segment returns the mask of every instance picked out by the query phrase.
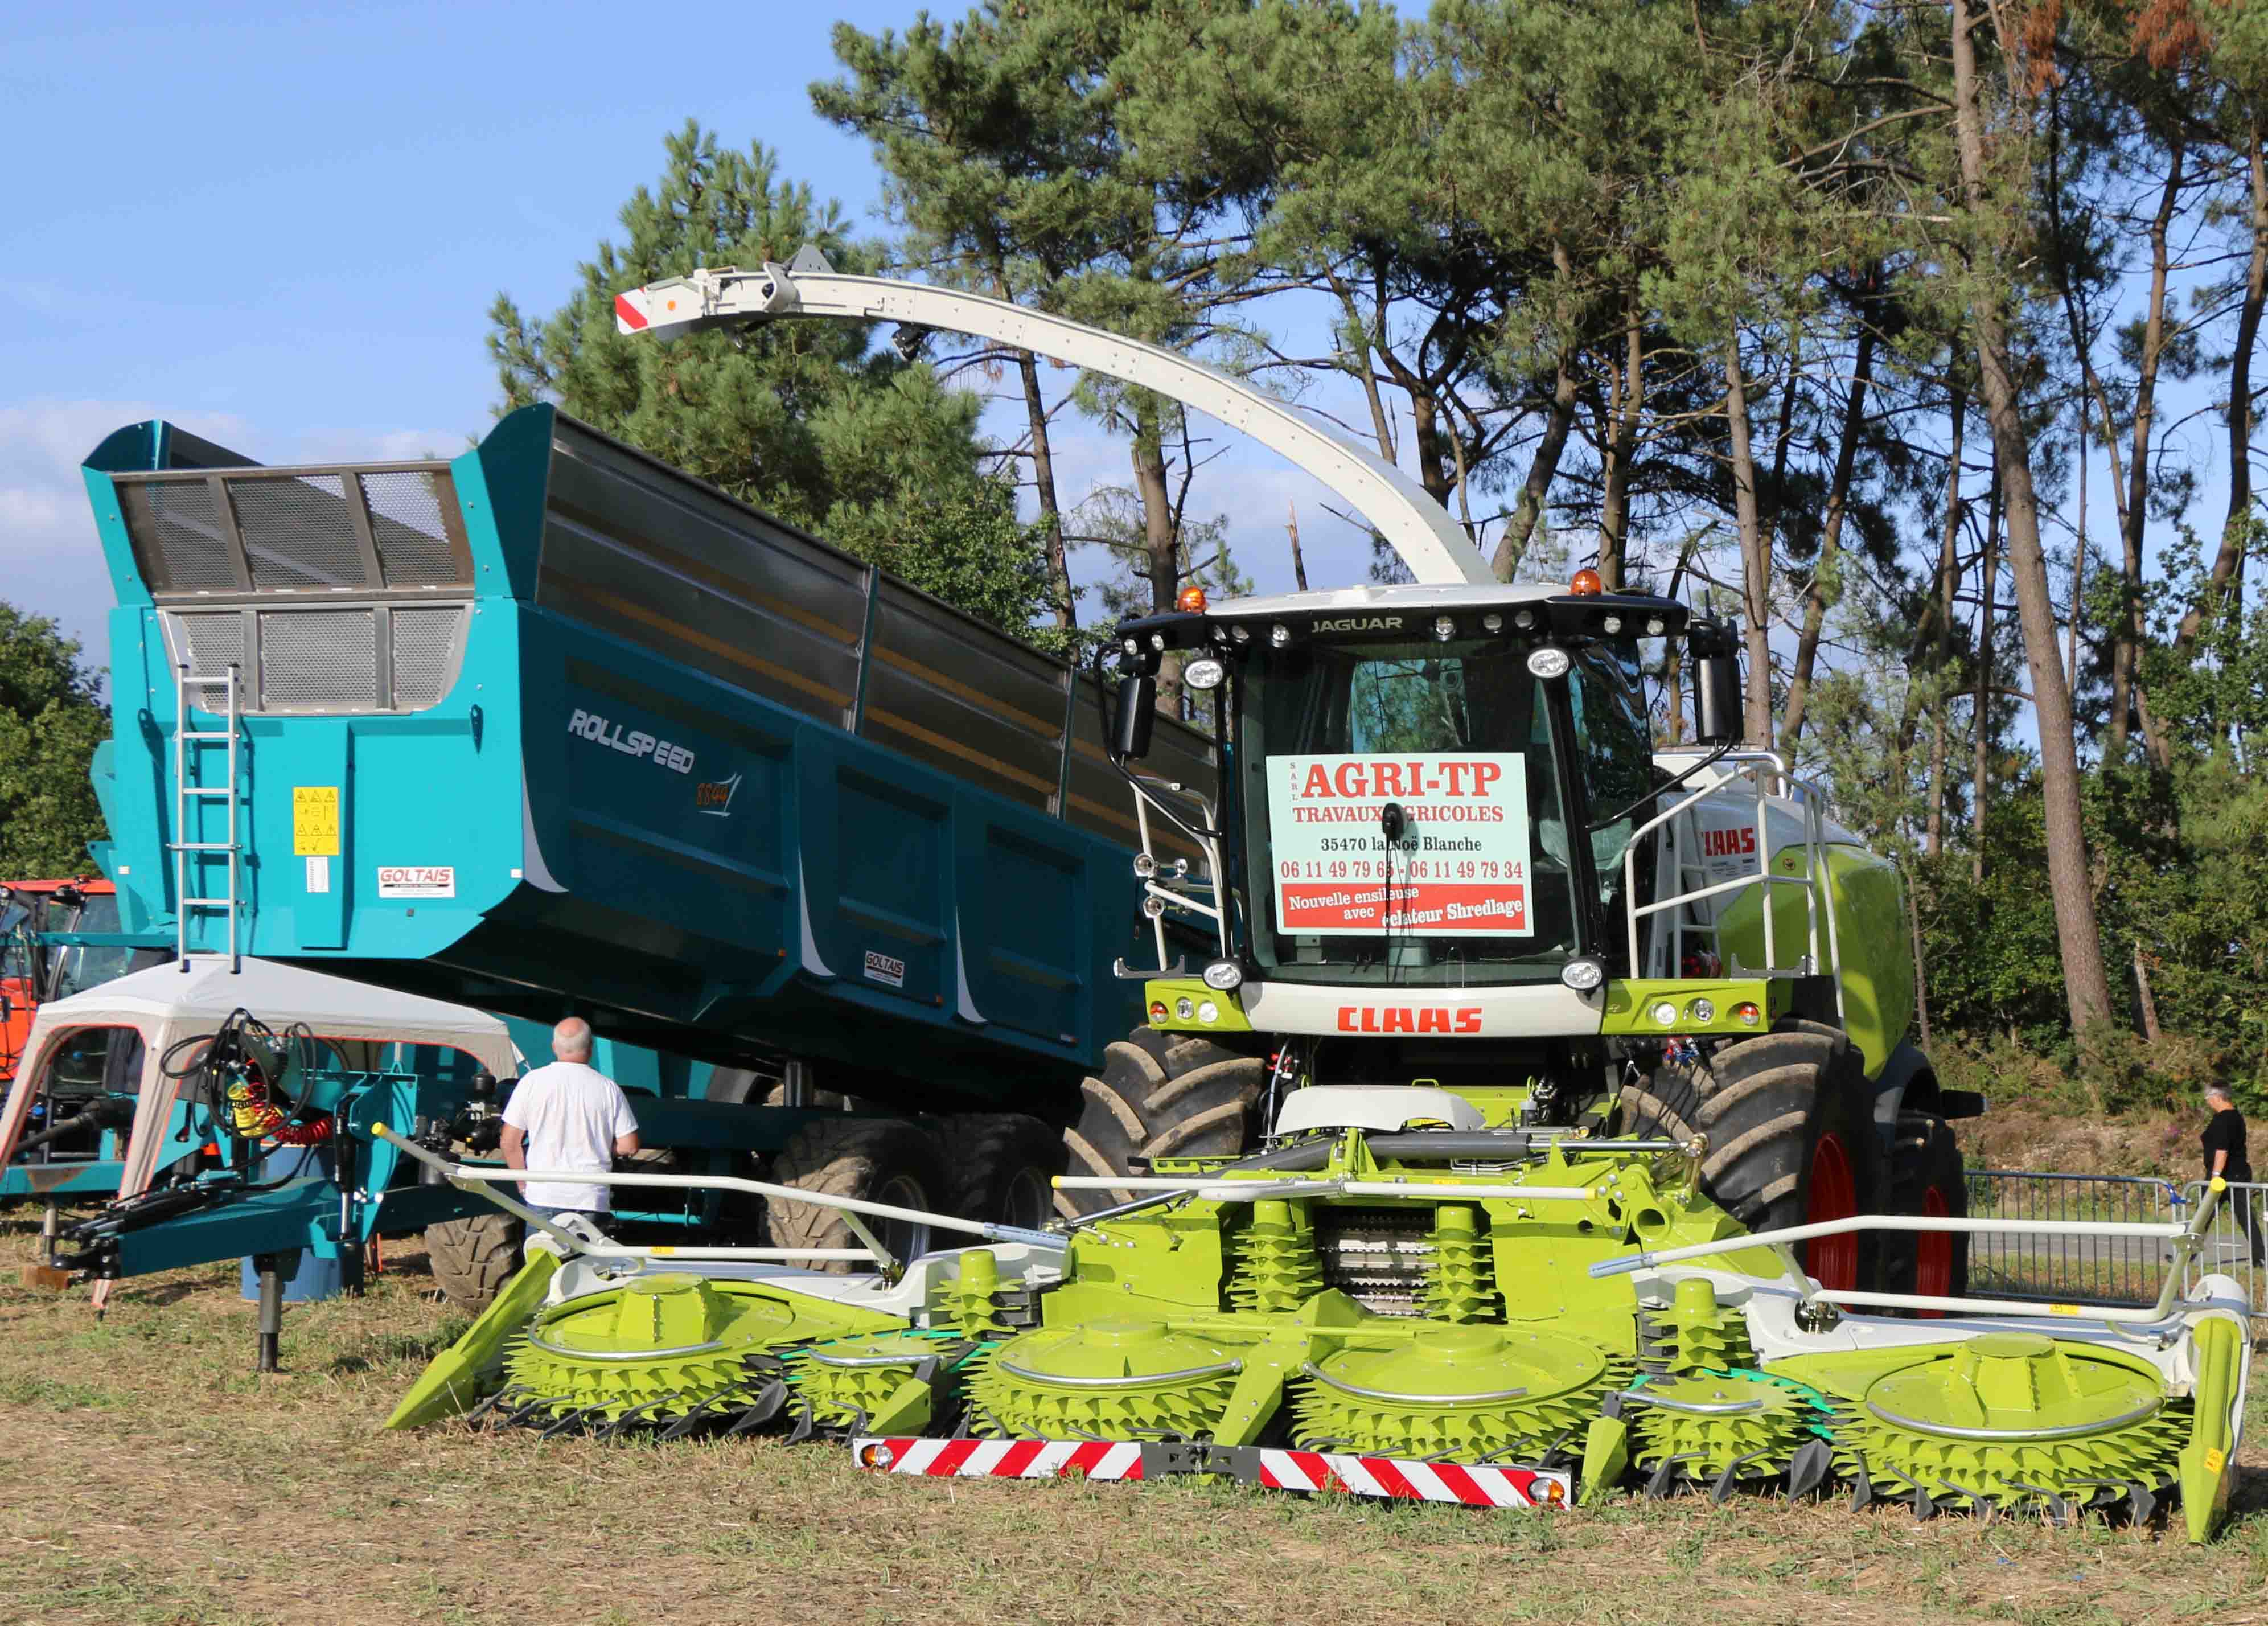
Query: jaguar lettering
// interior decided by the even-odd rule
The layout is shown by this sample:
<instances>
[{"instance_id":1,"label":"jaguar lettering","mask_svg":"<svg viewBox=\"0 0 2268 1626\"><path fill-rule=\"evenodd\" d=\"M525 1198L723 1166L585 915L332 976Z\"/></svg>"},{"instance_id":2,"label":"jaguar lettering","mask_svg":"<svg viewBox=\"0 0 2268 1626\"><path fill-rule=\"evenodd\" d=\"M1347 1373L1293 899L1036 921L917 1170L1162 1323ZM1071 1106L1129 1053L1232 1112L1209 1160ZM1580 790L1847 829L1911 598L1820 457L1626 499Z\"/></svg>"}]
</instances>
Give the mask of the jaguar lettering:
<instances>
[{"instance_id":1,"label":"jaguar lettering","mask_svg":"<svg viewBox=\"0 0 2268 1626\"><path fill-rule=\"evenodd\" d=\"M1338 618L1316 620L1311 622L1309 630L1313 633L1395 631L1403 628L1403 618L1396 616L1349 616Z\"/></svg>"}]
</instances>

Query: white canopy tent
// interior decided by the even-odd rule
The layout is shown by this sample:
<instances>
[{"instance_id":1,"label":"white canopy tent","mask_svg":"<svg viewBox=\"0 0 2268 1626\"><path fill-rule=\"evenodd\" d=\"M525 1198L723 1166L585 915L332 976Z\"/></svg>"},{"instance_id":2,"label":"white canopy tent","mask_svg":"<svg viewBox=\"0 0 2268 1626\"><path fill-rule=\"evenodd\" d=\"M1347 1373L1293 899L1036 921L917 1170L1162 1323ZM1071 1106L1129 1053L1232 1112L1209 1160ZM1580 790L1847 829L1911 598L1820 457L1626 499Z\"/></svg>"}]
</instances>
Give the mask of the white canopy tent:
<instances>
[{"instance_id":1,"label":"white canopy tent","mask_svg":"<svg viewBox=\"0 0 2268 1626\"><path fill-rule=\"evenodd\" d=\"M368 1048L397 1043L430 1045L464 1051L499 1080L518 1075L521 1063L504 1022L493 1015L446 1002L380 989L292 965L248 958L232 973L225 959L167 964L129 975L39 1008L0 1119L0 1166L11 1159L43 1078L63 1041L92 1029L132 1029L143 1041L138 1097L119 1196L144 1191L152 1177L179 1081L163 1076L160 1060L180 1041L212 1034L239 1008L279 1033L297 1023L344 1051L350 1065L368 1065Z\"/></svg>"}]
</instances>

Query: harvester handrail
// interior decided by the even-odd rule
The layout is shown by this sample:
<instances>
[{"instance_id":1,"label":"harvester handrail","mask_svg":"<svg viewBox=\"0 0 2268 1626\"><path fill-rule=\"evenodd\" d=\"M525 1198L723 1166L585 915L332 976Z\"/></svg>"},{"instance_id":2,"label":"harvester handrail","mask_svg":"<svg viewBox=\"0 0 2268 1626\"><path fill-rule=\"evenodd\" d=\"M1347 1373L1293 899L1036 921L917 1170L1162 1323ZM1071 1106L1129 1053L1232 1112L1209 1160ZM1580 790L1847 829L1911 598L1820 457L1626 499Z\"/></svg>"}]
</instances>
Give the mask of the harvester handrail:
<instances>
[{"instance_id":1,"label":"harvester handrail","mask_svg":"<svg viewBox=\"0 0 2268 1626\"><path fill-rule=\"evenodd\" d=\"M1514 1183L1476 1184L1458 1179L1427 1181L1365 1181L1334 1179L1283 1181L1244 1181L1212 1176L1064 1176L1054 1177L1054 1188L1065 1190L1121 1190L1171 1194L1186 1192L1215 1202L1248 1202L1291 1196L1384 1196L1437 1201L1446 1193L1476 1200L1591 1201L1599 1195L1596 1188L1531 1186Z\"/></svg>"},{"instance_id":2,"label":"harvester handrail","mask_svg":"<svg viewBox=\"0 0 2268 1626\"><path fill-rule=\"evenodd\" d=\"M859 1217L901 1220L990 1240L1060 1249L1064 1239L1049 1233L733 1176L644 1174L504 1167L453 1163L378 1122L372 1133L444 1176L450 1183L475 1193L539 1227L575 1251L593 1256L707 1260L872 1257L886 1275L901 1265ZM528 1181L630 1187L727 1190L837 1210L865 1246L864 1250L679 1247L642 1247L585 1242L555 1226L524 1204L488 1188Z\"/></svg>"},{"instance_id":3,"label":"harvester handrail","mask_svg":"<svg viewBox=\"0 0 2268 1626\"><path fill-rule=\"evenodd\" d=\"M1785 758L1769 750L1743 750L1704 765L1695 784L1677 794L1677 799L1632 830L1623 853L1628 957L1633 968L1639 965L1640 922L1647 916L1682 909L1705 899L1753 887L1761 887L1760 908L1764 966L1740 968L1741 974L1772 976L1791 975L1780 966L1771 887L1794 886L1805 891L1807 955L1793 974L1816 973L1822 966L1821 921L1822 893L1826 916L1826 962L1837 968L1837 1003L1841 1011L1839 922L1832 885L1825 885L1823 803L1815 787L1794 777ZM1699 802L1747 779L1756 791L1754 811L1748 826L1755 836L1757 872L1640 903L1636 868L1643 839L1689 815ZM1778 799L1794 804L1802 819L1804 863L1799 874L1773 873L1769 806L1773 796L1770 780L1778 780ZM1683 923L1673 920L1677 935L1683 936ZM1673 970L1681 955L1672 954Z\"/></svg>"},{"instance_id":4,"label":"harvester handrail","mask_svg":"<svg viewBox=\"0 0 2268 1626\"><path fill-rule=\"evenodd\" d=\"M1605 1278L1760 1247L1776 1249L1791 1261L1793 1244L1822 1238L1873 1232L1977 1234L2013 1233L2155 1239L2176 1243L2156 1300L2147 1307L2098 1307L2084 1311L2083 1319L2126 1325L2155 1325L2189 1306L2180 1297L2197 1247L2226 1188L2226 1181L2213 1181L2187 1223L1975 1219L1963 1218L1867 1214L1750 1233L1599 1262L1587 1268L1592 1278ZM2036 1302L1966 1297L1891 1293L1854 1289L1829 1289L1803 1277L1797 1290L1805 1299L1861 1307L1915 1309L2037 1317L2042 1307ZM2080 1317L2080 1305L2049 1305L2050 1314Z\"/></svg>"}]
</instances>

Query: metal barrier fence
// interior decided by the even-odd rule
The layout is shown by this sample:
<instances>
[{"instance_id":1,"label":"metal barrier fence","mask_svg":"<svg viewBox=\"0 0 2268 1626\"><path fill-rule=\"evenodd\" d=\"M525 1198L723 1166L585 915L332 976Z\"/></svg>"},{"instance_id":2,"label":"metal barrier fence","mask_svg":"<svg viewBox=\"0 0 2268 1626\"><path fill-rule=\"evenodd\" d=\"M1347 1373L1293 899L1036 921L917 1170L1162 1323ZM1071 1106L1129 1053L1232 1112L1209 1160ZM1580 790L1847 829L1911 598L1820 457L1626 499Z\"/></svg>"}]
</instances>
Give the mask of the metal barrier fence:
<instances>
[{"instance_id":1,"label":"metal barrier fence","mask_svg":"<svg viewBox=\"0 0 2268 1626\"><path fill-rule=\"evenodd\" d=\"M2264 1254L2268 1254L2268 1181L2228 1185L2222 1203L2208 1224L2193 1273L2219 1273L2235 1278L2243 1287L2256 1314L2268 1314L2268 1263L2264 1263ZM2196 1180L2183 1188L2184 1202L2194 1204L2203 1197L2206 1182Z\"/></svg>"},{"instance_id":2,"label":"metal barrier fence","mask_svg":"<svg viewBox=\"0 0 2268 1626\"><path fill-rule=\"evenodd\" d=\"M2116 1304L2147 1304L2156 1297L2167 1267L2167 1245L2151 1239L2017 1232L1970 1236L1969 1291L1972 1294L2042 1302L2088 1301ZM2184 1192L2171 1182L2154 1179L1973 1169L1967 1173L1968 1210L1971 1218L2043 1222L2183 1223L2193 1210Z\"/></svg>"}]
</instances>

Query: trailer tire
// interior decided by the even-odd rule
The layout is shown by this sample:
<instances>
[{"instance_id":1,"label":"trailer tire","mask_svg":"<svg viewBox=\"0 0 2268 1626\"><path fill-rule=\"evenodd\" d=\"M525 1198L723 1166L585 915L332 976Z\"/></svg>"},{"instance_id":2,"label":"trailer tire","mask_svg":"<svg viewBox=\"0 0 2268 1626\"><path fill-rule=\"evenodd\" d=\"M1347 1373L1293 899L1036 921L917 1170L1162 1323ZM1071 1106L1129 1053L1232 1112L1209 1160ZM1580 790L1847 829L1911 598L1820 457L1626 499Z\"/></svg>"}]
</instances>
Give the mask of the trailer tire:
<instances>
[{"instance_id":1,"label":"trailer tire","mask_svg":"<svg viewBox=\"0 0 2268 1626\"><path fill-rule=\"evenodd\" d=\"M1132 1173L1138 1161L1164 1157L1234 1157L1249 1144L1249 1115L1266 1082L1266 1063L1202 1037L1167 1034L1145 1026L1107 1048L1104 1071L1082 1082L1082 1115L1063 1135L1070 1174L1105 1177ZM1130 1200L1138 1194L1129 1190L1092 1189L1056 1193L1055 1210L1066 1218Z\"/></svg>"},{"instance_id":2,"label":"trailer tire","mask_svg":"<svg viewBox=\"0 0 2268 1626\"><path fill-rule=\"evenodd\" d=\"M423 1238L433 1277L450 1306L475 1316L487 1309L499 1290L520 1268L523 1224L512 1215L495 1210L436 1223L424 1228Z\"/></svg>"},{"instance_id":3,"label":"trailer tire","mask_svg":"<svg viewBox=\"0 0 2268 1626\"><path fill-rule=\"evenodd\" d=\"M1859 1055L1842 1033L1817 1024L1803 1023L1726 1045L1697 1066L1664 1068L1622 1090L1624 1133L1685 1138L1698 1129L1709 1139L1701 1173L1704 1192L1753 1232L1881 1210L1882 1184L1873 1128L1863 1114L1866 1080ZM1800 1254L1808 1270L1830 1288L1871 1287L1880 1277L1879 1251L1866 1233L1802 1244Z\"/></svg>"},{"instance_id":4,"label":"trailer tire","mask_svg":"<svg viewBox=\"0 0 2268 1626\"><path fill-rule=\"evenodd\" d=\"M1070 1151L1061 1132L1040 1119L1020 1114L963 1114L944 1117L935 1124L944 1149L948 1181L946 1210L961 1218L1035 1229L1042 1226L1054 1216L1053 1177L1065 1172Z\"/></svg>"},{"instance_id":5,"label":"trailer tire","mask_svg":"<svg viewBox=\"0 0 2268 1626\"><path fill-rule=\"evenodd\" d=\"M1901 1114L1890 1165L1891 1210L1901 1215L1965 1218L1968 1213L1965 1163L1950 1125L1933 1113ZM1950 1233L1888 1233L1885 1238L1883 1272L1887 1291L1941 1297L1966 1296L1969 1275L1968 1238ZM1916 1311L1918 1316L1935 1320L1942 1312Z\"/></svg>"},{"instance_id":6,"label":"trailer tire","mask_svg":"<svg viewBox=\"0 0 2268 1626\"><path fill-rule=\"evenodd\" d=\"M935 1212L944 1210L950 1185L939 1141L909 1120L847 1117L814 1121L797 1131L774 1161L771 1182L843 1196ZM765 1229L770 1247L856 1249L863 1245L840 1210L774 1199L766 1203ZM864 1221L902 1262L928 1250L932 1244L928 1225L868 1218ZM850 1274L858 1261L810 1261L807 1268L832 1274Z\"/></svg>"}]
</instances>

